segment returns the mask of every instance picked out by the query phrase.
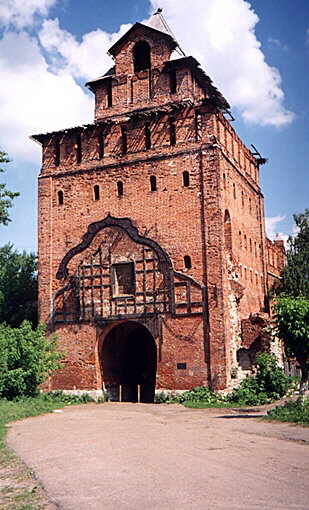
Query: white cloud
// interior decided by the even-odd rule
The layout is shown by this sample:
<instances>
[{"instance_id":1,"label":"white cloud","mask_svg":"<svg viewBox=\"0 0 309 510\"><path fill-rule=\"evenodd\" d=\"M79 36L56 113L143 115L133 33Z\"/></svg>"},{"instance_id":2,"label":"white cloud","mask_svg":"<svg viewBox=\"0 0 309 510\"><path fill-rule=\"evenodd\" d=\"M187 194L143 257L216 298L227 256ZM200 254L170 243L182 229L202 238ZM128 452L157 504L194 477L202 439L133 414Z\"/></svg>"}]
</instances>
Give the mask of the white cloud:
<instances>
[{"instance_id":1,"label":"white cloud","mask_svg":"<svg viewBox=\"0 0 309 510\"><path fill-rule=\"evenodd\" d=\"M83 91L74 80L71 75L63 71L56 74L49 71L48 66L40 50L37 40L25 32L16 33L12 32L6 32L0 42L0 112L1 147L8 152L12 160L19 159L29 161L38 161L40 151L36 144L27 137L32 134L58 129L91 121L93 109L92 98Z\"/></svg>"},{"instance_id":2,"label":"white cloud","mask_svg":"<svg viewBox=\"0 0 309 510\"><path fill-rule=\"evenodd\" d=\"M122 25L117 33L111 34L98 29L84 35L80 44L72 34L60 28L58 19L44 21L42 28L39 34L40 42L45 49L53 55L56 66L63 65L67 71L77 78L82 77L88 79L104 74L113 63L112 59L107 54L108 50L132 25Z\"/></svg>"},{"instance_id":3,"label":"white cloud","mask_svg":"<svg viewBox=\"0 0 309 510\"><path fill-rule=\"evenodd\" d=\"M46 16L50 8L57 3L58 0L1 0L0 5L0 26L7 26L12 25L20 29L33 24L37 16Z\"/></svg>"},{"instance_id":4,"label":"white cloud","mask_svg":"<svg viewBox=\"0 0 309 510\"><path fill-rule=\"evenodd\" d=\"M269 37L268 39L268 43L272 46L274 46L280 49L285 52L287 52L289 51L289 47L285 44L280 41L280 40L275 38Z\"/></svg>"},{"instance_id":5,"label":"white cloud","mask_svg":"<svg viewBox=\"0 0 309 510\"><path fill-rule=\"evenodd\" d=\"M282 126L290 123L295 115L284 107L284 95L281 85L281 77L278 69L267 64L259 42L255 33L255 27L259 20L248 1L242 0L195 0L191 2L184 0L151 0L152 8L164 7L163 13L176 36L186 53L195 56L205 70L214 81L215 85L222 91L231 105L240 111L244 120L250 122L262 125Z\"/></svg>"},{"instance_id":6,"label":"white cloud","mask_svg":"<svg viewBox=\"0 0 309 510\"><path fill-rule=\"evenodd\" d=\"M277 230L277 225L281 222L286 218L286 216L282 216L278 215L279 216L269 217L265 217L265 221L266 231L267 237L272 240L276 240L280 239L284 241L286 247L287 245L288 235L281 232Z\"/></svg>"}]
</instances>

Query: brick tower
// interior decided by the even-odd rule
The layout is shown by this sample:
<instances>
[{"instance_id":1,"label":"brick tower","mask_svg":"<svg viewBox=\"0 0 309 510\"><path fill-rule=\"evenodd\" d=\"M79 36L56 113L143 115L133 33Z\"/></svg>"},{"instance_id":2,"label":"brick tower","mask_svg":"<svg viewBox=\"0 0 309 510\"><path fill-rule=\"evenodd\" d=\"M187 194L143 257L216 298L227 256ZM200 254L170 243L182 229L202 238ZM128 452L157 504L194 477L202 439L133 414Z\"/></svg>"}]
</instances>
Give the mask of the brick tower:
<instances>
[{"instance_id":1,"label":"brick tower","mask_svg":"<svg viewBox=\"0 0 309 510\"><path fill-rule=\"evenodd\" d=\"M259 165L265 161L251 152L238 137L227 118L229 105L193 57L184 56L159 10L146 24L137 23L109 49L116 65L103 75L86 84L95 96L94 123L32 137L43 146L43 162L39 180L39 294L40 316L59 337L59 346L65 353L63 367L49 380L48 389L108 390L112 399L152 401L155 389L186 389L206 384L215 389L225 389L248 369L241 361L241 355L250 351L246 332L253 314L259 317L264 312L267 278L263 199L259 185Z\"/></svg>"}]
</instances>

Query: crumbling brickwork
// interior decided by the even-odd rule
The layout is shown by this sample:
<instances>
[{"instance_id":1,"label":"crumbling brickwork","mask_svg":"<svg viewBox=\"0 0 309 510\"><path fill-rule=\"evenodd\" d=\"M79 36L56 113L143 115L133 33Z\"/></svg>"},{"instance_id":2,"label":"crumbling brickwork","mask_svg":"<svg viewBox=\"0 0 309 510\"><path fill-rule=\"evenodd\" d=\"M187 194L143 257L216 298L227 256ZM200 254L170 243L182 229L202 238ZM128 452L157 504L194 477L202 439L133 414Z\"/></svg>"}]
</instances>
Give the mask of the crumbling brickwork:
<instances>
[{"instance_id":1,"label":"crumbling brickwork","mask_svg":"<svg viewBox=\"0 0 309 510\"><path fill-rule=\"evenodd\" d=\"M155 343L155 388L186 389L198 385L209 385L216 389L225 389L231 383L231 371L237 364L237 350L242 346L241 321L263 310L267 284L263 197L259 184L259 161L237 136L225 114L229 105L191 56L169 60L177 44L169 33L136 23L110 50L116 65L102 77L87 84L95 95L95 118L92 124L32 137L42 144L43 162L39 180L39 294L40 316L59 337L61 347L66 354L63 367L49 382L49 388L82 389L100 389L108 383L104 374L105 358L114 354L103 346L123 341L122 352L131 342L137 345L144 327ZM135 358L126 353L134 370L114 368L114 378L121 385L146 384L148 367L136 348ZM127 264L128 274L132 271L132 282L118 287L116 266L120 263ZM137 342L125 330L132 331L132 323L136 324ZM143 41L143 55L136 55L138 41ZM150 59L140 71L141 58Z\"/></svg>"}]
</instances>

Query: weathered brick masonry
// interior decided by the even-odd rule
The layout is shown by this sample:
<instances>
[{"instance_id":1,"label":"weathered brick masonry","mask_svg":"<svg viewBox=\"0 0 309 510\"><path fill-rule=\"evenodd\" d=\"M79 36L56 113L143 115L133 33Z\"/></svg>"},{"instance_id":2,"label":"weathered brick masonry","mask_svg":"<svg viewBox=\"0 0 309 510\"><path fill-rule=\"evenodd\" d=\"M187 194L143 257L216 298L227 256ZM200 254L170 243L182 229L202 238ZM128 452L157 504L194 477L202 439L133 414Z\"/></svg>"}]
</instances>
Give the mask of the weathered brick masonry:
<instances>
[{"instance_id":1,"label":"weathered brick masonry","mask_svg":"<svg viewBox=\"0 0 309 510\"><path fill-rule=\"evenodd\" d=\"M242 348L248 348L248 339L242 337L241 321L264 311L267 283L266 250L273 250L273 244L265 238L263 197L259 184L259 165L264 162L259 156L254 156L238 137L226 117L229 105L193 57L169 58L177 46L158 11L147 25L135 24L110 50L116 64L105 75L87 84L95 95L95 119L93 124L32 137L43 145L43 164L39 179L39 291L40 317L58 334L61 349L66 353L63 368L49 381L49 389L101 389L103 385L113 392L113 398L135 401L139 384L142 401L152 401L154 388L185 389L198 385L209 385L219 390L228 387L236 372L242 369L238 355ZM278 255L276 262L278 269L283 261Z\"/></svg>"}]
</instances>

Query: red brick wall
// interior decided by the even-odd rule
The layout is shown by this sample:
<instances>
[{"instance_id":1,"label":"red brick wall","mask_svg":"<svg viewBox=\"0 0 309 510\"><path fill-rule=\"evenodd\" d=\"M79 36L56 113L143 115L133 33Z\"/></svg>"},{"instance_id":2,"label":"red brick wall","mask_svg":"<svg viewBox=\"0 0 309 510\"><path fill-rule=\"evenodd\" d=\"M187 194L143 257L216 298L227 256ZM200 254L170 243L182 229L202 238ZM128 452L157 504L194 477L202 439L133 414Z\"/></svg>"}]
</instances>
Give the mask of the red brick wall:
<instances>
[{"instance_id":1,"label":"red brick wall","mask_svg":"<svg viewBox=\"0 0 309 510\"><path fill-rule=\"evenodd\" d=\"M156 37L147 40L152 48L152 69L133 75L131 49L140 35L136 33L133 38L125 43L116 57L116 78L113 82L113 108L106 108L103 81L96 89L96 119L115 115L113 124L104 131L104 157L100 157L98 143L101 125L97 124L45 136L43 144L43 164L39 182L39 256L40 306L41 320L49 321L52 305L52 295L66 282L59 282L55 277L60 262L69 249L79 244L89 224L103 219L109 214L118 218L129 217L141 234L156 241L170 256L174 269L190 276L207 288L208 314L203 317L165 318L158 373L157 387L182 389L209 383L216 388L225 388L229 383L241 320L262 309L266 283L263 197L258 184L258 169L255 159L237 136L230 124L213 106L200 104L202 93L198 84L193 82L190 69L177 69L178 93L170 95L168 74L162 71L172 49ZM66 365L51 383L53 387L98 389L102 383L99 343L106 333L90 325L68 325L57 328L62 348L67 352ZM120 118L127 128L127 154L122 153L121 127L117 115L138 108L154 107L184 98L189 95L201 113L200 131L196 132L196 114L194 105L173 113L176 127L176 145L170 146L169 115L161 113L150 121L152 147L145 151L145 122ZM232 250L224 242L224 220L226 209L230 214ZM60 139L60 164L55 166L55 138ZM77 161L76 135L81 132L81 162ZM192 269L184 269L184 255L191 256ZM117 197L117 181L123 181L124 195ZM150 176L156 176L157 191L150 190ZM190 185L184 186L183 171L189 171ZM187 369L183 371L176 369L177 362L187 362ZM94 185L100 188L100 200L94 200ZM64 204L58 205L58 191L63 191ZM72 264L81 259L83 252ZM231 340L231 327L234 332Z\"/></svg>"}]
</instances>

